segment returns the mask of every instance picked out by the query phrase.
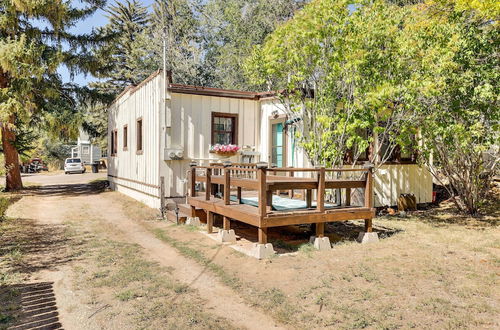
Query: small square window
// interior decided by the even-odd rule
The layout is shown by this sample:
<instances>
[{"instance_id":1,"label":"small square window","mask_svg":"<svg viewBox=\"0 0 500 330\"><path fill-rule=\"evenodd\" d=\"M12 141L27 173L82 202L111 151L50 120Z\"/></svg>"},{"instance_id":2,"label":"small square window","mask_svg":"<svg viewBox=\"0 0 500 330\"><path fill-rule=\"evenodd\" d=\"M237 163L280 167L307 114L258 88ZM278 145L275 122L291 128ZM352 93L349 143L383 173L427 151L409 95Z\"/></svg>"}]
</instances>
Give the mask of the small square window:
<instances>
[{"instance_id":1,"label":"small square window","mask_svg":"<svg viewBox=\"0 0 500 330\"><path fill-rule=\"evenodd\" d=\"M123 149L124 151L128 150L128 125L124 125L123 130Z\"/></svg>"},{"instance_id":2,"label":"small square window","mask_svg":"<svg viewBox=\"0 0 500 330\"><path fill-rule=\"evenodd\" d=\"M137 130L136 149L138 154L142 154L143 150L143 122L142 118L138 118L137 121L136 130Z\"/></svg>"},{"instance_id":3,"label":"small square window","mask_svg":"<svg viewBox=\"0 0 500 330\"><path fill-rule=\"evenodd\" d=\"M237 114L221 113L214 112L212 115L212 133L213 131L212 140L212 145L219 144L227 145L232 144L237 144Z\"/></svg>"}]
</instances>

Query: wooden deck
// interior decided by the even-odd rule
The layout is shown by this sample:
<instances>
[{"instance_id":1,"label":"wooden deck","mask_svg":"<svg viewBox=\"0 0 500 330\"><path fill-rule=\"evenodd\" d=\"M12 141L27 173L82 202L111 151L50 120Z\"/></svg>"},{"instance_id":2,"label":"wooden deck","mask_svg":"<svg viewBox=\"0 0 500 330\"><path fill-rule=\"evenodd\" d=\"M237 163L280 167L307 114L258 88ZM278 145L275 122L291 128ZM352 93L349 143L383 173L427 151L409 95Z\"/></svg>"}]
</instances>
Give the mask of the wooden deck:
<instances>
[{"instance_id":1,"label":"wooden deck","mask_svg":"<svg viewBox=\"0 0 500 330\"><path fill-rule=\"evenodd\" d=\"M257 227L258 231L259 243L263 244L267 243L267 228L272 227L303 224L316 224L316 234L319 238L324 235L324 224L328 222L352 220L365 220L365 232L372 232L372 219L375 214L372 197L373 181L371 168L361 169L334 169L318 168L314 169L302 168L268 168L263 164L234 164L203 166L196 166L194 163L191 167L190 182L190 194L186 202L191 206L193 216L196 209L203 209L207 215L208 232L213 232L213 218L215 214L223 216L223 230L230 230L231 220L237 220ZM276 192L286 192L289 198L293 198L296 190L304 190L306 209L278 211L272 209L272 195ZM334 208L326 207L325 200L325 193L326 189L342 189L346 191L345 203ZM351 189L360 188L364 189L364 206L350 206ZM331 174L327 180L327 174L347 172L359 172L361 178L353 179L333 179ZM242 203L242 198L246 195L258 196L258 207ZM204 184L204 192L198 193L195 188L198 181ZM296 172L308 172L314 177L297 177ZM231 201L231 191L235 192L236 201ZM314 191L316 206L312 205Z\"/></svg>"}]
</instances>

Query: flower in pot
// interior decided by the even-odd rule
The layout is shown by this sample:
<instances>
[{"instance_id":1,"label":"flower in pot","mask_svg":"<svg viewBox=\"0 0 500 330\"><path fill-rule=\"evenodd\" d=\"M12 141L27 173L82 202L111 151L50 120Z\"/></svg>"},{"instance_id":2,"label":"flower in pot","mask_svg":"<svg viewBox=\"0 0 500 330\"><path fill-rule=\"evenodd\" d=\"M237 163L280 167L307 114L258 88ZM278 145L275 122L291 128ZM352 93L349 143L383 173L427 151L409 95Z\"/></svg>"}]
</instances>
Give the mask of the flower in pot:
<instances>
[{"instance_id":1,"label":"flower in pot","mask_svg":"<svg viewBox=\"0 0 500 330\"><path fill-rule=\"evenodd\" d=\"M230 156L236 155L237 153L240 149L240 147L235 145L229 145L215 144L217 145L210 146L209 153L214 153L219 155Z\"/></svg>"}]
</instances>

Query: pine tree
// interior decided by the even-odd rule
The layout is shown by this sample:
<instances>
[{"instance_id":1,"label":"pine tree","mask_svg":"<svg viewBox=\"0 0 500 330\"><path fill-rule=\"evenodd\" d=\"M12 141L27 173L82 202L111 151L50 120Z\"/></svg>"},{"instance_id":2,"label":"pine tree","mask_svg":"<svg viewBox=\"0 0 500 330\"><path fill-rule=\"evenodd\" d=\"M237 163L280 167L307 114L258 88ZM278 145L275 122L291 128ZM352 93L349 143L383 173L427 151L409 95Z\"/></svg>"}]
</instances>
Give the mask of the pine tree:
<instances>
[{"instance_id":1,"label":"pine tree","mask_svg":"<svg viewBox=\"0 0 500 330\"><path fill-rule=\"evenodd\" d=\"M19 141L18 136L23 133L22 128L27 125L35 114L46 110L45 106L40 106L40 101L55 98L59 93L59 86L51 86L56 70L61 64L65 64L72 73L81 72L86 72L93 69L93 62L86 51L86 46L95 41L95 36L91 34L83 35L70 34L69 29L79 21L91 15L96 9L104 4L104 0L84 0L85 7L79 8L71 5L69 1L56 0L52 1L0 0L0 121L2 137L2 146L5 157L6 177L6 190L18 190L22 188L22 182L19 169Z\"/></svg>"},{"instance_id":2,"label":"pine tree","mask_svg":"<svg viewBox=\"0 0 500 330\"><path fill-rule=\"evenodd\" d=\"M94 54L99 62L99 67L95 75L102 80L91 84L92 87L96 88L102 93L106 93L112 95L116 95L129 85L136 85L148 76L153 69L155 63L150 60L153 56L148 51L147 43L151 41L144 37L150 20L147 7L137 0L127 0L123 2L118 1L106 8L108 23L103 27L98 29L98 33L105 42L94 49Z\"/></svg>"}]
</instances>

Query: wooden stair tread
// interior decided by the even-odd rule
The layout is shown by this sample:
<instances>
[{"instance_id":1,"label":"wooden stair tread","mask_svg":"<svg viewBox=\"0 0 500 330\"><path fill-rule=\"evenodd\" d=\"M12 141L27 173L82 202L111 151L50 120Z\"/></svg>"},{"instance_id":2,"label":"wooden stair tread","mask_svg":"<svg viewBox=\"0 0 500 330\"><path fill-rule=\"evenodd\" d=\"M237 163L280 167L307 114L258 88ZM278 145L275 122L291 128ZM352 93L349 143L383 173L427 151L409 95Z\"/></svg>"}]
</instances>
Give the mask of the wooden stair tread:
<instances>
[{"instance_id":1,"label":"wooden stair tread","mask_svg":"<svg viewBox=\"0 0 500 330\"><path fill-rule=\"evenodd\" d=\"M168 220L172 222L177 222L177 217L175 211L171 210L169 210L165 213L166 215L167 220ZM186 214L180 211L179 211L178 215L179 221L185 222L184 221L190 216Z\"/></svg>"}]
</instances>

